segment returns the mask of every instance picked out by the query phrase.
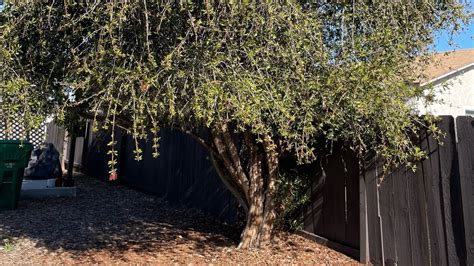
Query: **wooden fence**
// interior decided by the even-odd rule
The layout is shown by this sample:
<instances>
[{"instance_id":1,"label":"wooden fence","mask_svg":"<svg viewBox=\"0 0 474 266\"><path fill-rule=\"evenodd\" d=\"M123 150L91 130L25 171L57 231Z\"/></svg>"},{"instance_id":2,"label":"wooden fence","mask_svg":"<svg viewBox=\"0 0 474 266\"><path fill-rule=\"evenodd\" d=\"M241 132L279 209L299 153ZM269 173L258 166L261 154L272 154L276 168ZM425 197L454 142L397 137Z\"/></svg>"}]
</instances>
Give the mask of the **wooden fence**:
<instances>
[{"instance_id":1,"label":"wooden fence","mask_svg":"<svg viewBox=\"0 0 474 266\"><path fill-rule=\"evenodd\" d=\"M53 122L46 124L46 143L52 143L60 154L62 168L63 167L65 171L64 163L68 163L68 156L70 149L70 138L69 138L66 130ZM89 146L84 142L86 141L85 137L77 137L75 145L74 162L74 167L81 169L82 167L82 162L84 154L84 150Z\"/></svg>"},{"instance_id":2,"label":"wooden fence","mask_svg":"<svg viewBox=\"0 0 474 266\"><path fill-rule=\"evenodd\" d=\"M360 238L359 231L359 165L358 161L354 155L347 151L343 151L340 146L335 146L331 155L313 164L311 168L305 171L312 175L312 182L308 191L310 198L308 203L303 208L302 214L303 222L303 234L320 243L338 250L354 257L359 257Z\"/></svg>"},{"instance_id":3,"label":"wooden fence","mask_svg":"<svg viewBox=\"0 0 474 266\"><path fill-rule=\"evenodd\" d=\"M369 262L375 265L474 265L474 119L470 117L458 117L455 124L453 117L442 117L439 127L446 133L440 145L432 136L426 134L420 138L420 145L428 153L428 158L418 163L416 172L403 166L383 177L380 165L375 161L368 165L365 170L359 169L357 161L353 155L336 150L320 168L315 168L310 203L303 209L304 226L305 234L336 249L357 258L362 262Z\"/></svg>"},{"instance_id":4,"label":"wooden fence","mask_svg":"<svg viewBox=\"0 0 474 266\"><path fill-rule=\"evenodd\" d=\"M119 153L118 164L119 178L121 182L140 190L158 195L170 201L183 203L189 206L198 208L222 221L231 222L235 221L237 213L237 202L221 181L213 167L206 150L191 138L180 132L163 129L160 133L160 155L157 159L152 157L152 151L150 142L141 144L143 148L143 160L138 162L134 160L133 148L135 144L132 138L118 130L116 131L117 147ZM106 145L109 141L107 135L97 136L90 131L90 135L85 137L87 146L82 161L82 169L86 174L104 179L108 179L108 169L107 162L109 158Z\"/></svg>"},{"instance_id":5,"label":"wooden fence","mask_svg":"<svg viewBox=\"0 0 474 266\"><path fill-rule=\"evenodd\" d=\"M310 202L302 210L304 225L303 234L361 260L378 265L474 265L474 119L470 117L458 117L455 124L453 117L443 117L440 126L445 133L441 146L430 135L421 136L420 145L428 154L428 158L418 163L416 172L403 168L397 169L381 180L381 169L375 162L364 169L360 169L358 161L354 155L337 148L330 156L315 164L311 171L313 180L310 191ZM236 202L221 182L208 160L206 151L188 137L180 133L164 130L161 136L161 156L157 159L151 158L150 145L145 145L143 162L133 161L131 138L117 132L119 152L119 170L123 181L131 186L165 197L170 200L185 203L201 209L223 220L235 220L237 210ZM99 137L92 134L85 137L82 159L83 170L91 175L107 178L107 137Z\"/></svg>"},{"instance_id":6,"label":"wooden fence","mask_svg":"<svg viewBox=\"0 0 474 266\"><path fill-rule=\"evenodd\" d=\"M418 164L416 172L403 168L396 170L379 182L380 170L377 166L370 168L365 174L367 206L368 229L365 234L369 237L363 253L368 248L370 260L373 264L402 265L473 265L474 243L473 229L474 197L473 193L474 165L474 120L470 117L458 117L455 124L453 117L443 117L439 126L446 133L440 144L427 134L421 138L420 145L428 154L428 158Z\"/></svg>"},{"instance_id":7,"label":"wooden fence","mask_svg":"<svg viewBox=\"0 0 474 266\"><path fill-rule=\"evenodd\" d=\"M459 164L459 181L461 189L464 223L464 231L466 242L466 257L468 265L474 265L474 117L458 117L456 120L457 128Z\"/></svg>"}]
</instances>

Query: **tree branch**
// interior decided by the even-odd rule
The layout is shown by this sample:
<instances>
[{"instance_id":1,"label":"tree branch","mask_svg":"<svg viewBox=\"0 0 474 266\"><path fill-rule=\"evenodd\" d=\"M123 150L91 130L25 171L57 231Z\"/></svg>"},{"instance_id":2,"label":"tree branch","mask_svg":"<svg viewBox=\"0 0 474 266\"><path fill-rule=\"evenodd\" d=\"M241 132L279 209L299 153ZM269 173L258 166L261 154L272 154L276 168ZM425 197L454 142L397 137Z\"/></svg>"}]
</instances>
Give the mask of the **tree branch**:
<instances>
[{"instance_id":1,"label":"tree branch","mask_svg":"<svg viewBox=\"0 0 474 266\"><path fill-rule=\"evenodd\" d=\"M219 156L222 160L224 165L227 169L231 176L233 176L237 181L240 186L241 186L244 193L248 202L250 202L249 187L248 182L245 176L239 175L238 171L235 168L232 162L234 158L230 158L228 152L226 145L223 142L222 138L218 132L214 132L213 131L212 136L216 149L218 150Z\"/></svg>"},{"instance_id":2,"label":"tree branch","mask_svg":"<svg viewBox=\"0 0 474 266\"><path fill-rule=\"evenodd\" d=\"M236 180L230 177L226 172L227 172L225 168L221 166L221 162L212 154L211 155L211 160L216 171L223 182L232 194L236 197L240 204L244 209L247 215L249 211L249 204L244 193Z\"/></svg>"}]
</instances>

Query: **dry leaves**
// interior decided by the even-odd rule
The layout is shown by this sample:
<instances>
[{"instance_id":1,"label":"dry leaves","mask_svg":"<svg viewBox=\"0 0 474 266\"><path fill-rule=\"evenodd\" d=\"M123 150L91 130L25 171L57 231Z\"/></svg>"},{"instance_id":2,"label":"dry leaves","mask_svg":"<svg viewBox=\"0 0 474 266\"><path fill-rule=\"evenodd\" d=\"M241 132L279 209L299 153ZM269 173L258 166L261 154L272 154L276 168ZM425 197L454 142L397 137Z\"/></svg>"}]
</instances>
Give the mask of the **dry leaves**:
<instances>
[{"instance_id":1,"label":"dry leaves","mask_svg":"<svg viewBox=\"0 0 474 266\"><path fill-rule=\"evenodd\" d=\"M66 198L31 200L21 200L19 210L0 212L0 264L24 263L58 264L99 263L97 264L149 263L236 264L322 264L346 263L357 264L351 258L299 236L282 232L278 234L271 248L259 250L236 250L239 233L238 229L218 222L197 210L166 202L156 197L139 192L123 186L110 185L88 177L81 175L75 178L80 190L77 198Z\"/></svg>"}]
</instances>

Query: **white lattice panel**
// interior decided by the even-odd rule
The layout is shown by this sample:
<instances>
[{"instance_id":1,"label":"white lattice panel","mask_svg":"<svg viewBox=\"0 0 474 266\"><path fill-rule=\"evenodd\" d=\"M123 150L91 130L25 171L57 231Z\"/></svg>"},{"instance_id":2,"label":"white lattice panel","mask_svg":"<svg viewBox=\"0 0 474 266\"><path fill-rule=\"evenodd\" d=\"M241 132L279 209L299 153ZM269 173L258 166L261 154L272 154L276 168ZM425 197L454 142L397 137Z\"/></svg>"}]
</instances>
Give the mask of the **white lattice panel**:
<instances>
[{"instance_id":1,"label":"white lattice panel","mask_svg":"<svg viewBox=\"0 0 474 266\"><path fill-rule=\"evenodd\" d=\"M35 148L41 147L44 143L46 139L46 123L42 123L40 127L31 131L27 135L21 123L17 119L7 130L7 128L4 122L0 122L0 140L10 140L27 139L31 143L32 143Z\"/></svg>"},{"instance_id":2,"label":"white lattice panel","mask_svg":"<svg viewBox=\"0 0 474 266\"><path fill-rule=\"evenodd\" d=\"M4 122L0 121L0 140L3 139L5 139L6 136L4 130L5 132L4 126L5 128Z\"/></svg>"},{"instance_id":3,"label":"white lattice panel","mask_svg":"<svg viewBox=\"0 0 474 266\"><path fill-rule=\"evenodd\" d=\"M41 147L45 142L46 138L46 123L43 122L40 127L33 130L28 134L28 140L32 143L35 148Z\"/></svg>"}]
</instances>

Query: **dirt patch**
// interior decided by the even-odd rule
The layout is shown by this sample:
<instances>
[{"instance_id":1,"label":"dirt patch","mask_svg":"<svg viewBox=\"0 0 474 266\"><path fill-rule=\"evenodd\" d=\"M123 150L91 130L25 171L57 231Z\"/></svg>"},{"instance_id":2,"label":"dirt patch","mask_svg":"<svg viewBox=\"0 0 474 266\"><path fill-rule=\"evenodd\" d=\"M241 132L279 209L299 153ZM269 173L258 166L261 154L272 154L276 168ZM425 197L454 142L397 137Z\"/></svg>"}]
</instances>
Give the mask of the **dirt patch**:
<instances>
[{"instance_id":1,"label":"dirt patch","mask_svg":"<svg viewBox=\"0 0 474 266\"><path fill-rule=\"evenodd\" d=\"M33 200L21 200L19 210L0 212L0 264L69 264L88 263L111 264L134 263L193 263L220 264L224 263L255 264L265 263L274 264L286 264L290 263L303 264L358 264L354 260L342 254L299 236L282 232L278 233L271 248L259 250L236 250L239 232L237 228L218 222L197 210L164 201L157 197L145 194L120 185L110 185L80 174L76 179L79 190L77 198L64 198Z\"/></svg>"}]
</instances>

